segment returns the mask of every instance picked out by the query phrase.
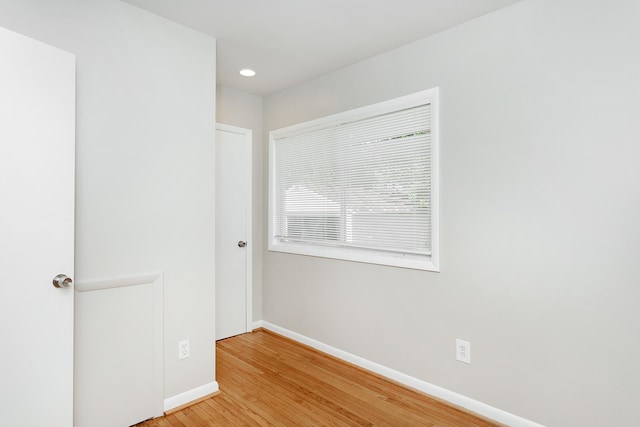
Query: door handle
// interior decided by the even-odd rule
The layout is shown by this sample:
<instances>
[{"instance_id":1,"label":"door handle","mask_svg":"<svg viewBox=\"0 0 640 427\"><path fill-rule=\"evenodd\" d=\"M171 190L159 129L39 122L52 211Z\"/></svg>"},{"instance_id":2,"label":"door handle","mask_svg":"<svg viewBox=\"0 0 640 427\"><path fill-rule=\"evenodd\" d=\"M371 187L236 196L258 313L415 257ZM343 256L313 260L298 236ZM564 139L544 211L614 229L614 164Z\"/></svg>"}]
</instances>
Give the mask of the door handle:
<instances>
[{"instance_id":1,"label":"door handle","mask_svg":"<svg viewBox=\"0 0 640 427\"><path fill-rule=\"evenodd\" d=\"M247 246L247 242L245 241L238 241L238 247L243 248Z\"/></svg>"},{"instance_id":2,"label":"door handle","mask_svg":"<svg viewBox=\"0 0 640 427\"><path fill-rule=\"evenodd\" d=\"M70 288L73 282L71 278L63 274L58 274L60 275L55 276L53 280L53 283L54 287L59 288Z\"/></svg>"}]
</instances>

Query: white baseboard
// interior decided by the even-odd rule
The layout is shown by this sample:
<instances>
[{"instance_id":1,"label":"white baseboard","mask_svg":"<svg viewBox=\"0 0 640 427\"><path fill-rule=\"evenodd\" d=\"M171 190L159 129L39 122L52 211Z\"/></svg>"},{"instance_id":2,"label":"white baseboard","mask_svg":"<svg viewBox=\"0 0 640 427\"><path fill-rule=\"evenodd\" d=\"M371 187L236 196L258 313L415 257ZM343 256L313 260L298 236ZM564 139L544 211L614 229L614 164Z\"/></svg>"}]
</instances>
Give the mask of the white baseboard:
<instances>
[{"instance_id":1,"label":"white baseboard","mask_svg":"<svg viewBox=\"0 0 640 427\"><path fill-rule=\"evenodd\" d=\"M214 381L179 394L168 398L164 400L164 410L165 412L180 406L196 400L200 398L219 391L218 383Z\"/></svg>"},{"instance_id":2,"label":"white baseboard","mask_svg":"<svg viewBox=\"0 0 640 427\"><path fill-rule=\"evenodd\" d=\"M339 349L265 321L257 321L253 323L253 330L261 327L279 334L333 356L417 390L482 416L513 427L543 427L542 425L470 398L433 384L418 379Z\"/></svg>"}]
</instances>

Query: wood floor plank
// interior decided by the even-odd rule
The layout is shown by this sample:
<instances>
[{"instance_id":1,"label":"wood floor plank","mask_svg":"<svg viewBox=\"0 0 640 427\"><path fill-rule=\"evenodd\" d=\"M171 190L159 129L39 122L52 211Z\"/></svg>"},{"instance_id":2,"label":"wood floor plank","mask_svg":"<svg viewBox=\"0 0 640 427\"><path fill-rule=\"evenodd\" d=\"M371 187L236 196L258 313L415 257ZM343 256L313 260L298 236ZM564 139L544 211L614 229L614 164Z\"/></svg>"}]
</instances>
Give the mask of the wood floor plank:
<instances>
[{"instance_id":1,"label":"wood floor plank","mask_svg":"<svg viewBox=\"0 0 640 427\"><path fill-rule=\"evenodd\" d=\"M296 384L314 383L316 392L326 399L335 399L340 403L342 412L348 407L357 413L366 413L366 424L383 425L387 423L394 425L424 425L424 418L412 411L403 411L402 406L391 403L389 399L392 395L388 389L375 394L371 388L361 386L357 381L363 379L361 374L352 380L345 375L354 371L354 367L318 353L305 354L304 357L299 357L300 351L290 354L291 349L285 348L291 344L287 342L277 346L278 350L277 355L272 353L271 364L279 370L287 370L286 378L291 381L290 386L294 388ZM319 367L319 359L326 359L327 365ZM256 347L259 353L265 348L261 345ZM241 358L251 358L251 356L237 355ZM446 425L444 419L440 419L442 425ZM253 363L261 363L256 359ZM368 377L374 377L369 372ZM332 374L331 369L337 371ZM385 380L386 385L390 383ZM375 401L374 406L370 404ZM270 347L267 352L271 351Z\"/></svg>"},{"instance_id":2,"label":"wood floor plank","mask_svg":"<svg viewBox=\"0 0 640 427\"><path fill-rule=\"evenodd\" d=\"M288 388L304 392L309 397L326 405L330 404L336 411L335 416L339 414L355 421L360 425L374 424L384 418L384 409L379 405L383 402L378 401L374 407L365 401L367 396L360 395L355 388L346 383L337 385L326 382L324 378L312 375L313 368L309 367L305 370L294 367L287 368L287 362L276 359L272 361L276 371L276 375L264 375L270 379L277 379ZM305 388L304 384L314 384L313 390ZM356 415L359 413L367 415L365 417ZM397 418L397 422L403 421ZM385 414L390 417L390 414Z\"/></svg>"},{"instance_id":3,"label":"wood floor plank","mask_svg":"<svg viewBox=\"0 0 640 427\"><path fill-rule=\"evenodd\" d=\"M209 399L206 403L208 410L213 411L218 417L219 423L216 425L233 425L256 426L260 426L269 425L268 420L263 417L252 409L241 403L235 403L234 400L226 396L222 396L218 399Z\"/></svg>"},{"instance_id":4,"label":"wood floor plank","mask_svg":"<svg viewBox=\"0 0 640 427\"><path fill-rule=\"evenodd\" d=\"M275 357L268 358L271 361L270 366L262 366L261 361L265 356L258 351L251 354L234 354L235 358L248 364L256 366L260 366L263 372L263 379L268 381L268 383L278 384L280 389L278 392L283 394L293 401L297 401L297 404L315 408L322 412L332 406L335 407L336 413L332 414L332 419L339 415L343 418L351 419L358 425L367 424L367 420L361 418L354 414L347 411L344 406L344 400L340 406L335 404L326 396L330 396L333 399L351 399L352 397L348 395L342 396L344 392L333 387L324 393L318 394L319 388L327 385L314 381L303 375L295 368L280 361ZM314 384L313 389L306 387L305 384Z\"/></svg>"},{"instance_id":5,"label":"wood floor plank","mask_svg":"<svg viewBox=\"0 0 640 427\"><path fill-rule=\"evenodd\" d=\"M219 341L216 348L217 379L222 393L167 416L145 422L140 426L149 427L254 426L283 426L341 427L345 426L446 427L495 427L500 425L481 418L394 382L271 332L262 330Z\"/></svg>"}]
</instances>

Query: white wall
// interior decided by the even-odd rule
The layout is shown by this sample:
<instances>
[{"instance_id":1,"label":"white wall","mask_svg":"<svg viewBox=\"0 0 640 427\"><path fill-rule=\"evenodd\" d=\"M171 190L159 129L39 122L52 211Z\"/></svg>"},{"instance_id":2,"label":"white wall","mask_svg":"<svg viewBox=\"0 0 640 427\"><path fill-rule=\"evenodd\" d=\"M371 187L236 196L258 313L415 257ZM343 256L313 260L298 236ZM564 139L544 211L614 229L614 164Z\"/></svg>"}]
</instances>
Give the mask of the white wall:
<instances>
[{"instance_id":1,"label":"white wall","mask_svg":"<svg viewBox=\"0 0 640 427\"><path fill-rule=\"evenodd\" d=\"M640 252L640 156L640 99L640 2L633 0L600 1L568 0L526 0L505 9L265 98L264 106L266 131L437 86L441 87L441 274L264 251L263 314L264 320L520 416L550 426L627 426L637 424L640 344L638 337L640 288L637 256ZM463 364L454 360L454 340L459 337L472 343L472 365ZM265 160L262 188L266 195L267 176Z\"/></svg>"},{"instance_id":2,"label":"white wall","mask_svg":"<svg viewBox=\"0 0 640 427\"><path fill-rule=\"evenodd\" d=\"M215 40L211 38L116 0L0 0L0 25L68 51L77 56L76 281L158 272L164 272L165 298L165 398L214 381L214 174L213 143L215 124ZM191 343L191 358L177 360L177 342L189 338Z\"/></svg>"},{"instance_id":3,"label":"white wall","mask_svg":"<svg viewBox=\"0 0 640 427\"><path fill-rule=\"evenodd\" d=\"M217 86L217 123L230 125L252 130L252 156L253 172L252 181L253 201L252 205L253 221L252 241L248 243L252 250L253 264L252 313L254 322L262 319L262 258L263 234L262 230L263 218L262 208L263 204L262 192L263 178L263 145L262 141L263 123L263 97L221 86Z\"/></svg>"}]
</instances>

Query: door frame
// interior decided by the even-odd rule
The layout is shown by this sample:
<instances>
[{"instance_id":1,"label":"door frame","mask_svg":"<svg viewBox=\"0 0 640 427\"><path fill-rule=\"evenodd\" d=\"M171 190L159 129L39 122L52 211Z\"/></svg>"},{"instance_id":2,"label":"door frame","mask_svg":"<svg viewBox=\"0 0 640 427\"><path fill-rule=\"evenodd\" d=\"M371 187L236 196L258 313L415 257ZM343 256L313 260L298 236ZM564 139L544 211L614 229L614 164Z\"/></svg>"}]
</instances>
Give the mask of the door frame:
<instances>
[{"instance_id":1,"label":"door frame","mask_svg":"<svg viewBox=\"0 0 640 427\"><path fill-rule=\"evenodd\" d=\"M250 184L248 194L245 195L247 206L245 218L247 229L247 235L248 249L246 252L246 280L245 284L246 288L245 295L246 295L245 308L246 313L245 324L245 332L250 332L252 329L253 316L252 311L252 298L253 280L252 276L253 268L253 228L252 224L253 220L253 210L252 206L253 198L253 162L252 131L253 130L220 123L216 123L216 131L223 131L238 134L244 137L245 143L248 144L250 154L246 160L245 170L248 175L248 181ZM215 150L215 155L217 155L217 150Z\"/></svg>"}]
</instances>

